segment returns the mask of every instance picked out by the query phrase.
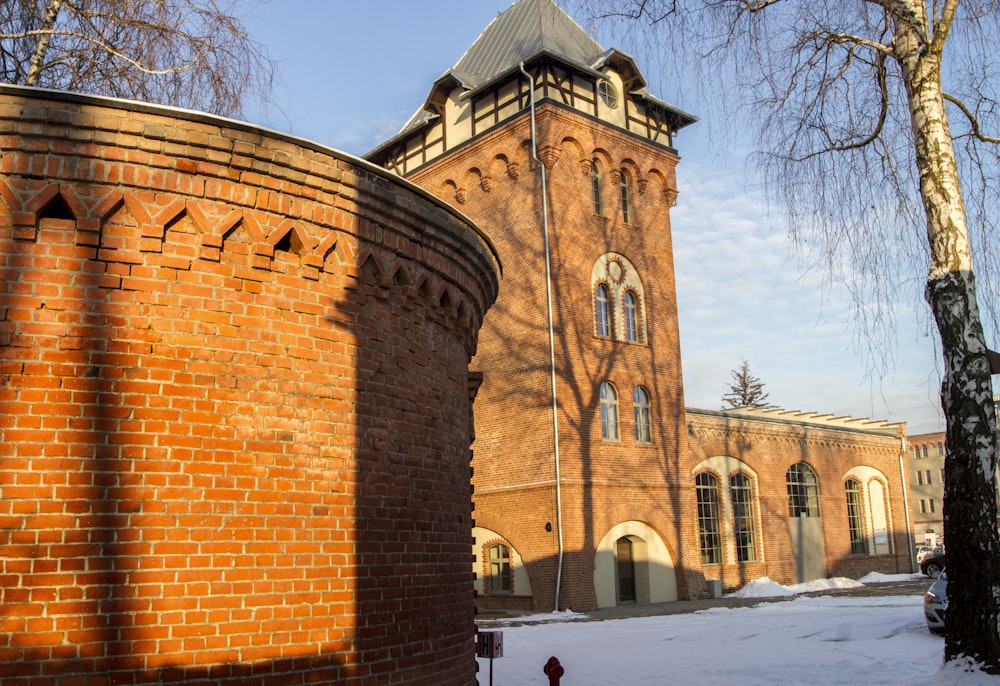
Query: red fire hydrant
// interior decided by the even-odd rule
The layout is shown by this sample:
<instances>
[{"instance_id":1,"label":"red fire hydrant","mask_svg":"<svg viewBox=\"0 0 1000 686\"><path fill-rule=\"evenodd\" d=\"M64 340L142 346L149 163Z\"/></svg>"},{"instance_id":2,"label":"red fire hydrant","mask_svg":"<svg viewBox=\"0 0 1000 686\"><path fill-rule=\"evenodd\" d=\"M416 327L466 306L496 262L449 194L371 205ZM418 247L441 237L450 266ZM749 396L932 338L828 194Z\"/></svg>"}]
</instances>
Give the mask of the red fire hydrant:
<instances>
[{"instance_id":1,"label":"red fire hydrant","mask_svg":"<svg viewBox=\"0 0 1000 686\"><path fill-rule=\"evenodd\" d=\"M544 674L548 676L550 686L559 686L561 677L562 677L565 671L556 657L552 656L548 660L543 669Z\"/></svg>"}]
</instances>

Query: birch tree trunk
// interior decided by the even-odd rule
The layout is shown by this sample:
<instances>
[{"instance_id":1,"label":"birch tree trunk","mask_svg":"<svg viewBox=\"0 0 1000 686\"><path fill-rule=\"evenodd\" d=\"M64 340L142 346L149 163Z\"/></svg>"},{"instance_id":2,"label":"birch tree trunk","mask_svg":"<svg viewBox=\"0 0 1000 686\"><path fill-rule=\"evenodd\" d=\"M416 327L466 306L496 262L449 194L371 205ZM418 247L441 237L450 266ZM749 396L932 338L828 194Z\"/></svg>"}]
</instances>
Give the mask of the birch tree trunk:
<instances>
[{"instance_id":1,"label":"birch tree trunk","mask_svg":"<svg viewBox=\"0 0 1000 686\"><path fill-rule=\"evenodd\" d=\"M1000 546L997 533L995 412L993 407L989 361L978 307L965 211L942 92L941 53L948 25L932 30L927 19L925 3L909 0L905 4L919 22L896 17L894 49L901 66L911 120L915 155L931 253L931 265L925 292L940 334L944 366L941 396L946 422L944 529L947 558L949 606L946 627L945 658L949 661L965 655L981 663L987 671L1000 674L1000 638L998 634L998 597L1000 593L1000 566L996 560Z\"/></svg>"},{"instance_id":2,"label":"birch tree trunk","mask_svg":"<svg viewBox=\"0 0 1000 686\"><path fill-rule=\"evenodd\" d=\"M52 0L47 7L36 46L30 64L29 70L24 85L31 86L37 86L46 54L51 40L51 30L54 26L62 5L63 0Z\"/></svg>"}]
</instances>

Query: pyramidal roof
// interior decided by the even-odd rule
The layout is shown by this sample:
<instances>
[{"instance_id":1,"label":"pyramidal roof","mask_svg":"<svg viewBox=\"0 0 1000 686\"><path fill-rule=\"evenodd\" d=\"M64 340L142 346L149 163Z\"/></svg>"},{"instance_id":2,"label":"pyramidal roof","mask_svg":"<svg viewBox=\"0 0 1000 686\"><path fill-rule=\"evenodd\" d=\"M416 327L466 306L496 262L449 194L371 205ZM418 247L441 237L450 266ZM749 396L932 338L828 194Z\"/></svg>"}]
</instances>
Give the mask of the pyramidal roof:
<instances>
[{"instance_id":1,"label":"pyramidal roof","mask_svg":"<svg viewBox=\"0 0 1000 686\"><path fill-rule=\"evenodd\" d=\"M494 19L449 72L469 87L474 89L542 53L549 53L588 69L606 53L604 49L565 12L551 0L520 0Z\"/></svg>"},{"instance_id":2,"label":"pyramidal roof","mask_svg":"<svg viewBox=\"0 0 1000 686\"><path fill-rule=\"evenodd\" d=\"M426 123L436 119L456 87L463 89L467 97L518 70L520 66L543 56L558 60L579 71L592 74L596 79L603 78L602 68L612 64L621 73L628 92L673 114L674 125L677 129L697 121L698 118L652 96L645 88L646 82L631 56L614 49L606 50L552 0L516 0L509 8L496 16L456 63L436 79L425 101L394 137L364 155L369 159Z\"/></svg>"}]
</instances>

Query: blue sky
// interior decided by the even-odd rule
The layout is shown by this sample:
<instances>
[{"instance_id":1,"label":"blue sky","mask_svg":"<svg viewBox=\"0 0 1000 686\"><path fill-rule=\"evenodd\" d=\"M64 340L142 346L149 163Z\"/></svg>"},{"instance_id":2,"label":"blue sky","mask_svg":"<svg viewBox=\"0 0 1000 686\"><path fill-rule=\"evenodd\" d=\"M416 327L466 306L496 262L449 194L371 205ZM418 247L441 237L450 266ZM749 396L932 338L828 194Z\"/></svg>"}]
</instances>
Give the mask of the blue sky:
<instances>
[{"instance_id":1,"label":"blue sky","mask_svg":"<svg viewBox=\"0 0 1000 686\"><path fill-rule=\"evenodd\" d=\"M785 229L766 214L752 177L745 176L745 153L738 140L719 150L714 141L713 113L685 102L683 84L663 85L655 66L635 55L654 95L699 116L702 122L682 131L674 141L682 158L677 174L680 197L672 216L686 405L718 410L733 370L746 358L752 372L764 382L771 403L789 409L907 422L909 434L943 431L938 398L940 358L917 280L900 291L896 339L885 344L892 356L887 366L869 348L854 324L845 289L823 286L822 274L801 271L791 255ZM433 81L455 63L493 18L510 5L510 0L274 0L256 8L246 20L248 28L278 62L283 81L272 94L277 107L248 114L249 121L360 156L394 134L422 103ZM621 46L599 34L596 39L607 48ZM586 16L573 16L584 27L590 26ZM561 5L573 14L571 3Z\"/></svg>"}]
</instances>

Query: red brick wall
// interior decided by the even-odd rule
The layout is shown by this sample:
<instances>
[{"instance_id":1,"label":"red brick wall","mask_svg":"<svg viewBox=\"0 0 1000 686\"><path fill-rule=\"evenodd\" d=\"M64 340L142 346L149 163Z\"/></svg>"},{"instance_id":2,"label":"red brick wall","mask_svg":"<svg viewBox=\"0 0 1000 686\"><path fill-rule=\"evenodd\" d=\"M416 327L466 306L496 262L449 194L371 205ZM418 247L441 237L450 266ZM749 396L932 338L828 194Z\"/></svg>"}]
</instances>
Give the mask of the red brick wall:
<instances>
[{"instance_id":1,"label":"red brick wall","mask_svg":"<svg viewBox=\"0 0 1000 686\"><path fill-rule=\"evenodd\" d=\"M794 584L796 580L796 561L792 555L786 474L792 463L805 462L816 475L828 576L857 579L871 572L894 574L910 572L910 536L900 468L902 425L897 426L898 433L866 433L823 425L822 419L812 423L727 417L723 414L689 410L687 416L690 429L691 470L707 457L722 456L737 458L754 471L759 523L757 535L763 546L762 555L755 563L708 565L701 567L707 578L722 579L724 590L735 590L753 579L766 576L781 584ZM863 466L874 468L884 475L889 512L891 550L888 554L852 555L844 479L852 469ZM731 522L723 521L723 536L731 536ZM697 550L700 542L696 538L687 543ZM693 476L687 488L694 490ZM722 484L729 477L719 474Z\"/></svg>"},{"instance_id":2,"label":"red brick wall","mask_svg":"<svg viewBox=\"0 0 1000 686\"><path fill-rule=\"evenodd\" d=\"M652 529L665 543L675 570L679 597L707 596L706 578L721 579L729 591L766 574L783 583L795 583L796 567L790 544L785 473L791 463L804 459L816 469L822 485L826 558L829 574L859 577L870 571L909 572L906 516L899 473L900 438L748 421L735 426L727 420L691 419L684 406L669 210L676 196L676 153L544 100L537 109L537 150L545 165L551 242L564 545L559 607L583 610L595 607L595 550L607 532L620 523L637 520ZM558 566L557 513L549 367L541 175L532 157L528 111L418 169L410 178L463 210L491 235L505 265L499 296L485 320L473 368L485 374L476 404L475 523L501 535L519 552L529 575L535 610L553 610ZM764 543L757 563L722 565L701 565L693 469L705 458L718 455L742 457L758 474L759 539ZM643 345L599 338L595 335L591 276L594 262L609 250L626 256L643 282L647 340ZM851 557L843 479L850 467L870 464L886 474L892 521L893 555ZM606 379L618 387L621 440L615 443L601 439L598 387ZM639 445L634 438L631 393L637 384L651 391L654 445ZM622 220L617 183L609 172L624 168L631 174L632 217L627 225ZM598 156L605 174L603 215L594 215L589 162ZM753 450L740 437L747 431L754 435ZM497 607L492 597L480 605Z\"/></svg>"},{"instance_id":3,"label":"red brick wall","mask_svg":"<svg viewBox=\"0 0 1000 686\"><path fill-rule=\"evenodd\" d=\"M611 527L625 520L642 520L658 532L670 551L684 593L689 585L681 537L694 534L694 521L680 513L694 507L693 492L678 488L687 457L680 353L669 210L676 193L674 170L679 158L673 152L544 100L538 107L537 148L546 168L550 225L565 552L559 606L581 611L595 607L594 564L596 547ZM485 374L476 402L475 495L477 524L503 535L521 554L531 580L536 610L553 609L558 558L556 501L547 322L541 175L532 157L528 111L420 169L409 178L457 206L483 227L495 242L505 268L499 297L485 320L473 368ZM599 257L611 251L623 254L635 267L644 286L647 341L639 344L597 338L593 326L592 270ZM598 388L607 379L618 387L621 442L601 441ZM634 438L631 393L640 384L650 391L653 408L653 445L638 445ZM613 170L628 167L632 175L632 218L624 225ZM604 212L597 217L593 210L589 162L600 155L605 173ZM696 573L690 583L705 585Z\"/></svg>"},{"instance_id":4,"label":"red brick wall","mask_svg":"<svg viewBox=\"0 0 1000 686\"><path fill-rule=\"evenodd\" d=\"M483 315L497 293L497 266L488 245L464 219L407 183L332 151L214 118L113 101L0 88L0 555L0 676L28 684L199 681L210 683L467 684L474 680L467 370Z\"/></svg>"}]
</instances>

